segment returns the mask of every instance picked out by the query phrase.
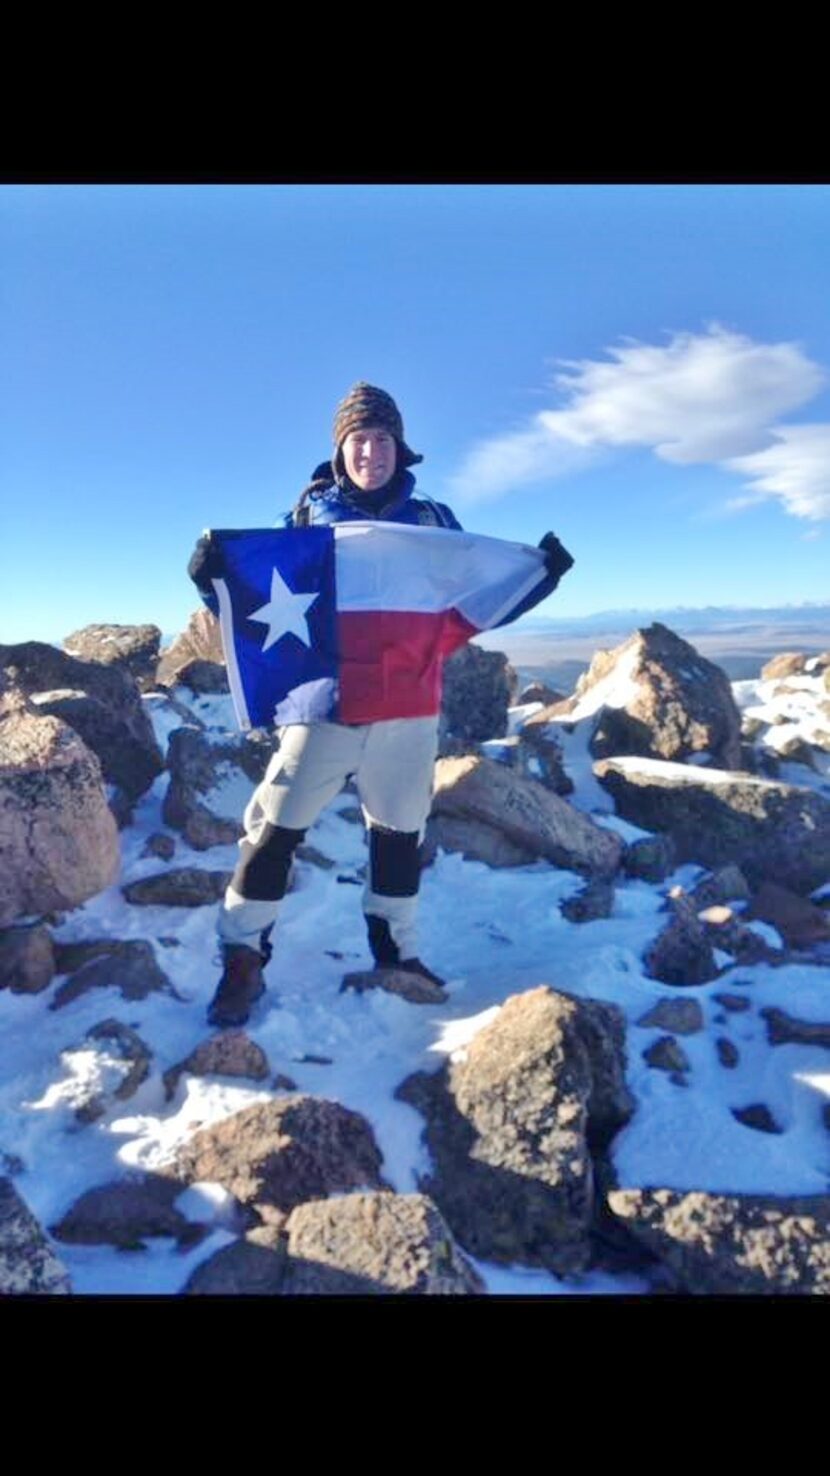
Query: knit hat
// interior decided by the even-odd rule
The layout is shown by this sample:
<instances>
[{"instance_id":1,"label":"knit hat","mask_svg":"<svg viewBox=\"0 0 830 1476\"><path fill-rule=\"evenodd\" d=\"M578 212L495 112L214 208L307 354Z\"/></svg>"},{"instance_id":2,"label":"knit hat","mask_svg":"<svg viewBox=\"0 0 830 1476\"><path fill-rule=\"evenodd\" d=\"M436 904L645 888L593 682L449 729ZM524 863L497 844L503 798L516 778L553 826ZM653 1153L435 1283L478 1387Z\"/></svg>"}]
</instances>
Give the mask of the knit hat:
<instances>
[{"instance_id":1,"label":"knit hat","mask_svg":"<svg viewBox=\"0 0 830 1476\"><path fill-rule=\"evenodd\" d=\"M423 459L422 455L415 453L406 445L401 414L393 398L387 392L364 381L360 381L355 384L337 407L333 428L333 437L335 449L335 469L340 456L340 447L350 432L369 426L379 426L390 432L399 445L398 467L406 467L420 463Z\"/></svg>"}]
</instances>

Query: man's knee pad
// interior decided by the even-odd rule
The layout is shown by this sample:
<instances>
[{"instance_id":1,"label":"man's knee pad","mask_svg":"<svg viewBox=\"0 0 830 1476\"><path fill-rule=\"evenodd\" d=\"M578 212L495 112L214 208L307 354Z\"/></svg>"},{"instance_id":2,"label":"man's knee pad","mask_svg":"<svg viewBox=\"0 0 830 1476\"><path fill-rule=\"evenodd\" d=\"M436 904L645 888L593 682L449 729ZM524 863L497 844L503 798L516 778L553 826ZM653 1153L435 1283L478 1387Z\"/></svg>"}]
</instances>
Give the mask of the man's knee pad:
<instances>
[{"instance_id":1,"label":"man's knee pad","mask_svg":"<svg viewBox=\"0 0 830 1476\"><path fill-rule=\"evenodd\" d=\"M408 897L417 895L420 879L420 856L419 831L404 832L373 826L369 829L370 863L370 890L379 896L398 897Z\"/></svg>"},{"instance_id":2,"label":"man's knee pad","mask_svg":"<svg viewBox=\"0 0 830 1476\"><path fill-rule=\"evenodd\" d=\"M231 885L238 894L248 900L272 901L282 899L286 891L290 866L295 849L305 836L305 830L295 830L265 822L255 843L243 839L241 845L241 858L233 874Z\"/></svg>"}]
</instances>

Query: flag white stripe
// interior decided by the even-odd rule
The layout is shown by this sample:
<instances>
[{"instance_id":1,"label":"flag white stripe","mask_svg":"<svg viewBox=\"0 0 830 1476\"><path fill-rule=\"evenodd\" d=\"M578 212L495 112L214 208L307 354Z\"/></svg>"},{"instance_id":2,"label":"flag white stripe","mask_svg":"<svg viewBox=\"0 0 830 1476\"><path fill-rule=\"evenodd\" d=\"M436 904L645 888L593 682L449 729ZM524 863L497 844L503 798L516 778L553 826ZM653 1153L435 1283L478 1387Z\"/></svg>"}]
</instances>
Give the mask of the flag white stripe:
<instances>
[{"instance_id":1,"label":"flag white stripe","mask_svg":"<svg viewBox=\"0 0 830 1476\"><path fill-rule=\"evenodd\" d=\"M544 556L539 550L480 535L428 526L357 522L334 525L337 601L339 612L383 610L434 613L454 608L479 629L487 629L505 617L545 576Z\"/></svg>"},{"instance_id":2,"label":"flag white stripe","mask_svg":"<svg viewBox=\"0 0 830 1476\"><path fill-rule=\"evenodd\" d=\"M227 668L228 679L235 713L240 729L246 731L252 728L235 650L232 603L226 582L222 579L214 578L212 582L219 604L219 616L220 630Z\"/></svg>"}]
</instances>

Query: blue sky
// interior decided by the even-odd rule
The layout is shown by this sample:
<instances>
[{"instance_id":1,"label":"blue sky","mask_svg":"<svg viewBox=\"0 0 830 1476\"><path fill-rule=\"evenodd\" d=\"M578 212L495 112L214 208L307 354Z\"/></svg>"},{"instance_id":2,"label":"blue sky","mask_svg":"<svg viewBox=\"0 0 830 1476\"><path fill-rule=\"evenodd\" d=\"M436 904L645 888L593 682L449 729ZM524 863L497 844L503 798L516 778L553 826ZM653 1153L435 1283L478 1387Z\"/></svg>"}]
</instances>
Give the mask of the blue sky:
<instances>
[{"instance_id":1,"label":"blue sky","mask_svg":"<svg viewBox=\"0 0 830 1476\"><path fill-rule=\"evenodd\" d=\"M198 600L185 572L192 545L204 526L267 526L292 505L315 464L329 454L333 406L361 377L390 390L401 407L409 444L424 454L418 482L428 494L451 503L465 528L533 544L550 527L572 551L577 564L540 614L581 615L608 608L780 603L830 599L830 186L720 185L21 186L0 187L0 465L4 490L0 515L1 641L54 640L91 621L157 622L167 634L182 628Z\"/></svg>"}]
</instances>

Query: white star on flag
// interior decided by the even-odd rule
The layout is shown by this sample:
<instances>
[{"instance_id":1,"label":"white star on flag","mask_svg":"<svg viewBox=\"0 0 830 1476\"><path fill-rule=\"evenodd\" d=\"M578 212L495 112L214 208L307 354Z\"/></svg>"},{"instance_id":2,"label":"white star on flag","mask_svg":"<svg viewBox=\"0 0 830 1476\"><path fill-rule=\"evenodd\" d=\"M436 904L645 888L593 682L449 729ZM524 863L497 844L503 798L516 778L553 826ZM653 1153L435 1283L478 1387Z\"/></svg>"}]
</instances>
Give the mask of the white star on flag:
<instances>
[{"instance_id":1,"label":"white star on flag","mask_svg":"<svg viewBox=\"0 0 830 1476\"><path fill-rule=\"evenodd\" d=\"M310 648L311 643L306 612L309 607L318 597L318 592L306 593L293 593L285 583L275 566L271 578L270 601L247 618L269 625L269 630L261 650L266 651L286 634L291 633Z\"/></svg>"}]
</instances>

